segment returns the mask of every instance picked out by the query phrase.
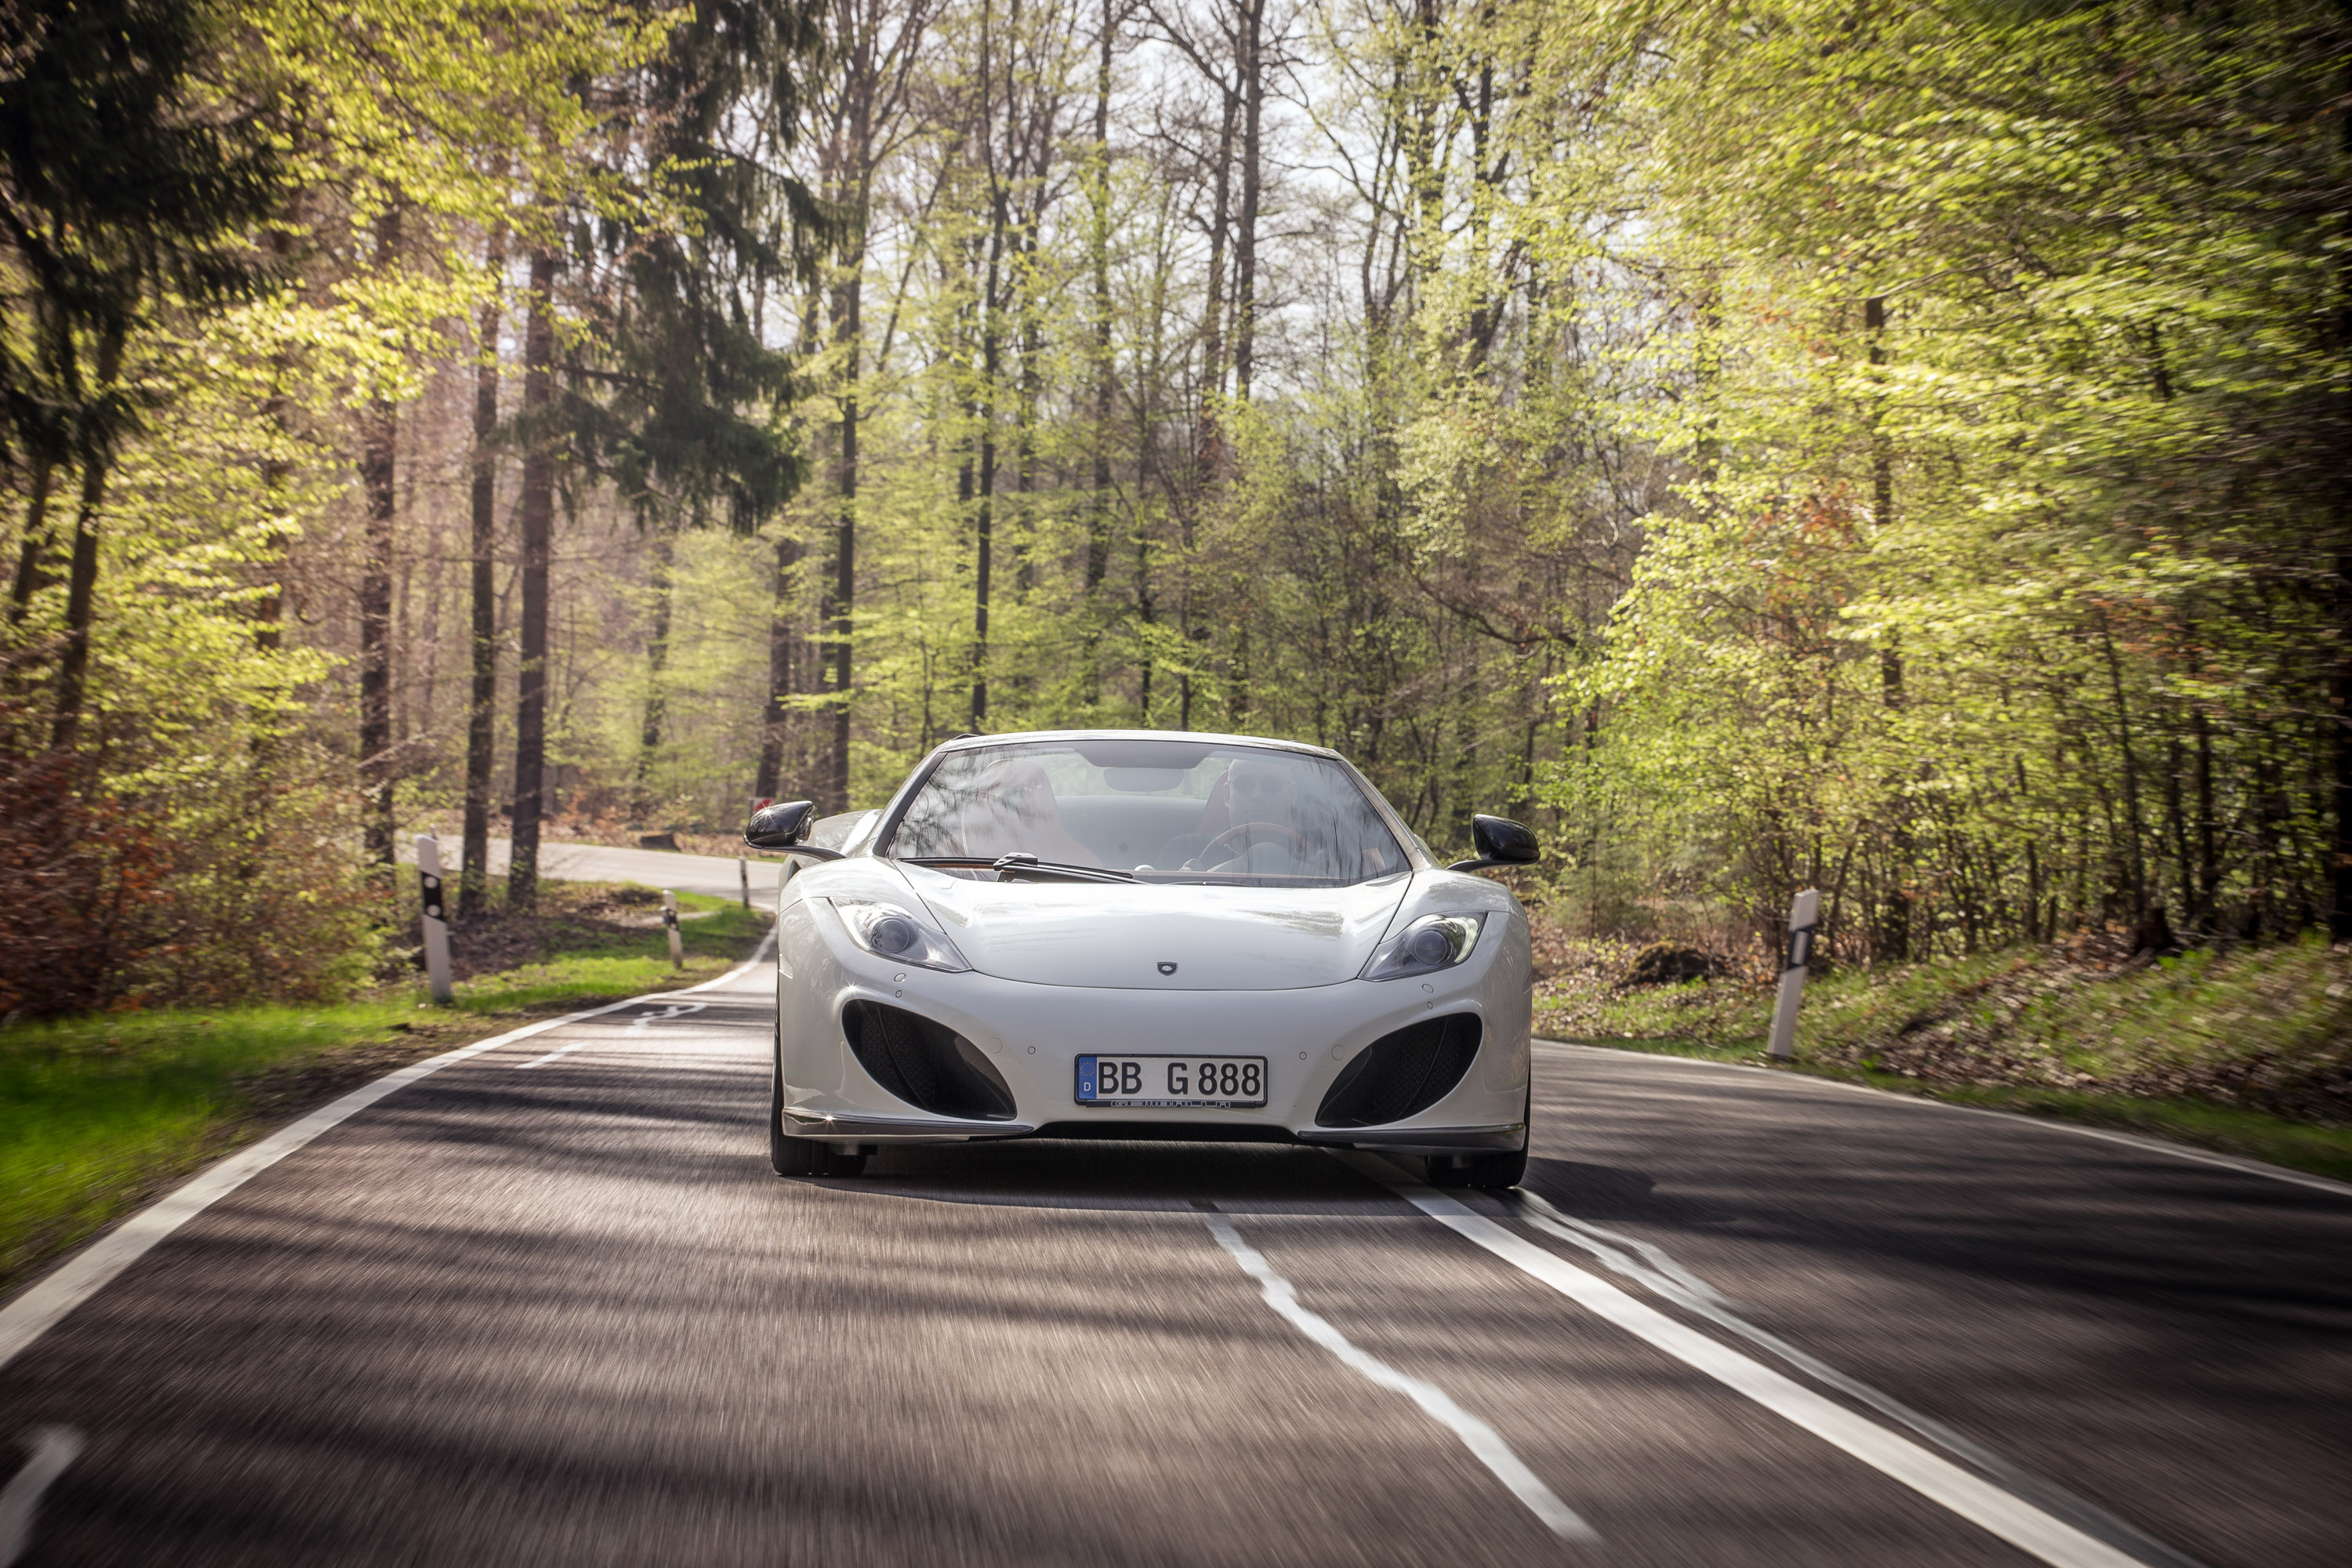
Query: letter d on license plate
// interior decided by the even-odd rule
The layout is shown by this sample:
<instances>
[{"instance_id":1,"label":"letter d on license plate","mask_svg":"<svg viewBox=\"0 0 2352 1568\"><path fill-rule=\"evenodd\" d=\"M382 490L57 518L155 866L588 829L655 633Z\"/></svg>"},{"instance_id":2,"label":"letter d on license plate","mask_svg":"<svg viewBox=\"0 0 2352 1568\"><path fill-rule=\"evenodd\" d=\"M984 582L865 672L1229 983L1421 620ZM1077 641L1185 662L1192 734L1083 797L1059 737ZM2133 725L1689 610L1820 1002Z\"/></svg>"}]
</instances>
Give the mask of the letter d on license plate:
<instances>
[{"instance_id":1,"label":"letter d on license plate","mask_svg":"<svg viewBox=\"0 0 2352 1568\"><path fill-rule=\"evenodd\" d=\"M1132 1108L1251 1108L1266 1104L1267 1074L1264 1057L1094 1056L1077 1057L1075 1099L1076 1103Z\"/></svg>"}]
</instances>

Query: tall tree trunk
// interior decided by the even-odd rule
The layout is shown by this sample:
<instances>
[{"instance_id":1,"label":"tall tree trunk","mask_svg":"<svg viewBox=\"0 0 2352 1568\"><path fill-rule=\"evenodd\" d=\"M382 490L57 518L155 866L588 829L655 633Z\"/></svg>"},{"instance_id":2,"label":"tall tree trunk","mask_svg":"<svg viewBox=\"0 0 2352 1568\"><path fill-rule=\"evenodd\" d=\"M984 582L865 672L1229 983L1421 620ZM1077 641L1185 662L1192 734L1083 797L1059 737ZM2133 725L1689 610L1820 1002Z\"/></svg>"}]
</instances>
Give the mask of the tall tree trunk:
<instances>
[{"instance_id":1,"label":"tall tree trunk","mask_svg":"<svg viewBox=\"0 0 2352 1568\"><path fill-rule=\"evenodd\" d=\"M648 684L641 727L640 748L635 771L632 812L643 823L654 808L653 771L661 742L666 715L665 676L671 633L673 597L674 540L671 533L656 526L653 542L652 583L654 604L646 651Z\"/></svg>"},{"instance_id":2,"label":"tall tree trunk","mask_svg":"<svg viewBox=\"0 0 2352 1568\"><path fill-rule=\"evenodd\" d=\"M1223 470L1223 450L1217 405L1223 394L1226 344L1223 328L1225 270L1231 216L1231 166L1240 95L1223 88L1222 118L1209 238L1210 242L1203 318L1200 415L1194 442L1195 484L1205 485ZM1183 511L1189 549L1192 508L1188 503Z\"/></svg>"},{"instance_id":3,"label":"tall tree trunk","mask_svg":"<svg viewBox=\"0 0 2352 1568\"><path fill-rule=\"evenodd\" d=\"M393 573L395 543L397 420L393 401L380 395L370 402L363 424L361 467L366 510L365 547L359 589L359 745L362 779L370 799L363 840L368 858L388 868L394 864L393 803L391 676L393 614ZM397 214L388 213L377 222L376 266L380 271L389 268L400 240Z\"/></svg>"},{"instance_id":4,"label":"tall tree trunk","mask_svg":"<svg viewBox=\"0 0 2352 1568\"><path fill-rule=\"evenodd\" d=\"M1016 385L1013 492L1019 499L1010 521L1016 591L1023 595L1034 586L1033 492L1035 479L1035 428L1043 388L1043 332L1034 292L1038 215L1032 213L1024 223L1024 234L1016 251L1019 259L1014 282L1019 305L1021 368Z\"/></svg>"},{"instance_id":5,"label":"tall tree trunk","mask_svg":"<svg viewBox=\"0 0 2352 1568\"><path fill-rule=\"evenodd\" d=\"M838 487L834 578L828 608L833 644L833 734L829 788L831 807L836 812L848 810L850 789L851 702L853 690L853 624L859 473L860 363L862 356L862 271L864 254L862 241L850 261L847 280L837 292L835 308L836 343L843 353Z\"/></svg>"},{"instance_id":6,"label":"tall tree trunk","mask_svg":"<svg viewBox=\"0 0 2352 1568\"><path fill-rule=\"evenodd\" d=\"M1916 910L1910 878L1915 851L1907 803L1898 785L1888 804L1890 880L1879 947L1883 957L1900 963L1909 958ZM1883 380L1874 374L1871 418L1874 528L1882 532L1894 525L1894 508L1891 443L1883 427ZM1906 703L1904 663L1900 644L1892 635L1880 652L1882 700L1889 713L1900 713ZM1874 296L1864 302L1868 363L1878 372L1888 363L1885 340L1886 321L1885 298Z\"/></svg>"},{"instance_id":7,"label":"tall tree trunk","mask_svg":"<svg viewBox=\"0 0 2352 1568\"><path fill-rule=\"evenodd\" d=\"M503 308L498 293L505 265L506 231L499 226L488 237L485 260L495 291L478 319L477 380L472 427L473 455L470 498L470 678L460 870L457 911L461 919L479 914L487 903L488 826L494 763L497 681L495 551L496 526L495 492L500 376L499 358Z\"/></svg>"},{"instance_id":8,"label":"tall tree trunk","mask_svg":"<svg viewBox=\"0 0 2352 1568\"><path fill-rule=\"evenodd\" d=\"M394 864L391 687L392 572L394 543L396 416L389 399L373 399L365 417L361 466L366 509L364 553L359 587L359 745L361 775L368 800L363 842L369 859L388 867Z\"/></svg>"},{"instance_id":9,"label":"tall tree trunk","mask_svg":"<svg viewBox=\"0 0 2352 1568\"><path fill-rule=\"evenodd\" d=\"M1470 116L1472 174L1471 252L1478 280L1477 298L1470 315L1466 365L1474 370L1484 368L1500 318L1490 284L1491 216L1495 209L1500 164L1490 157L1495 70L1491 58L1481 59L1475 111ZM1536 309L1540 294L1531 277L1528 293L1530 310Z\"/></svg>"},{"instance_id":10,"label":"tall tree trunk","mask_svg":"<svg viewBox=\"0 0 2352 1568\"><path fill-rule=\"evenodd\" d=\"M51 742L59 751L72 746L77 741L84 701L99 572L98 531L110 457L95 438L85 440L80 457L82 480L68 569L66 638L60 660ZM101 389L110 388L120 374L124 330L120 324L109 330L100 343L97 383Z\"/></svg>"},{"instance_id":11,"label":"tall tree trunk","mask_svg":"<svg viewBox=\"0 0 2352 1568\"><path fill-rule=\"evenodd\" d=\"M1233 359L1235 401L1245 404L1251 395L1255 340L1255 238L1262 197L1263 21L1266 0L1240 0L1238 10L1241 26L1237 66L1241 79L1242 115L1241 201L1234 238L1236 280Z\"/></svg>"},{"instance_id":12,"label":"tall tree trunk","mask_svg":"<svg viewBox=\"0 0 2352 1568\"><path fill-rule=\"evenodd\" d=\"M987 266L984 277L982 369L978 416L979 430L974 570L974 641L971 658L971 728L977 732L985 730L988 698L988 650L992 561L992 501L995 489L996 455L994 423L996 387L1000 366L1002 327L1000 312L999 282L1008 215L1006 195L1000 183L993 200Z\"/></svg>"},{"instance_id":13,"label":"tall tree trunk","mask_svg":"<svg viewBox=\"0 0 2352 1568\"><path fill-rule=\"evenodd\" d=\"M1116 23L1110 0L1104 0L1099 37L1088 195L1090 208L1089 256L1092 285L1093 406L1091 490L1084 582L1090 601L1097 595L1108 566L1111 467L1109 437L1113 399L1112 310L1108 260L1111 221L1108 122ZM1091 695L1097 675L1092 647L1089 651L1088 687Z\"/></svg>"},{"instance_id":14,"label":"tall tree trunk","mask_svg":"<svg viewBox=\"0 0 2352 1568\"><path fill-rule=\"evenodd\" d=\"M2109 673L2122 766L2123 795L2126 810L2126 870L2132 921L2136 928L2148 920L2150 910L2144 857L2144 825L2137 765L2132 737L2131 721L2117 655L2110 630L2103 623L2101 628L2102 644Z\"/></svg>"},{"instance_id":15,"label":"tall tree trunk","mask_svg":"<svg viewBox=\"0 0 2352 1568\"><path fill-rule=\"evenodd\" d=\"M782 787L781 776L790 710L787 700L794 692L794 651L796 637L792 617L793 575L802 557L802 546L797 539L778 540L771 598L768 694L762 708L761 742L755 778L754 795L773 799Z\"/></svg>"},{"instance_id":16,"label":"tall tree trunk","mask_svg":"<svg viewBox=\"0 0 2352 1568\"><path fill-rule=\"evenodd\" d=\"M2333 608L2337 637L2329 689L2335 721L2332 738L2333 786L2332 864L2329 883L2331 938L2336 942L2352 941L2352 496L2347 496L2340 458L2352 439L2352 392L2346 392L2342 368L2352 357L2352 254L2337 250L2335 269L2337 301L2333 316L2333 352L2339 367L2336 398L2339 464L2331 509L2336 548ZM2338 113L2338 153L2352 157L2352 115ZM2342 89L2352 91L2352 63L2347 63L2338 79ZM2352 0L2338 0L2339 19L2352 14Z\"/></svg>"},{"instance_id":17,"label":"tall tree trunk","mask_svg":"<svg viewBox=\"0 0 2352 1568\"><path fill-rule=\"evenodd\" d=\"M521 414L530 436L523 466L520 508L521 553L519 679L508 905L511 912L535 910L543 804L550 575L555 460L549 434L540 426L552 400L554 368L553 286L559 264L553 250L538 249L531 259Z\"/></svg>"},{"instance_id":18,"label":"tall tree trunk","mask_svg":"<svg viewBox=\"0 0 2352 1568\"><path fill-rule=\"evenodd\" d=\"M31 597L40 585L43 562L50 546L47 510L53 486L56 464L47 457L36 458L19 554L12 583L9 618L11 625L21 624L27 615Z\"/></svg>"},{"instance_id":19,"label":"tall tree trunk","mask_svg":"<svg viewBox=\"0 0 2352 1568\"><path fill-rule=\"evenodd\" d=\"M1442 7L1439 0L1415 0L1415 21L1420 54L1410 68L1411 111L1401 130L1402 153L1406 167L1406 188L1412 205L1410 271L1423 301L1443 261L1444 173L1439 160L1438 128L1441 97L1450 97L1450 87L1442 62Z\"/></svg>"},{"instance_id":20,"label":"tall tree trunk","mask_svg":"<svg viewBox=\"0 0 2352 1568\"><path fill-rule=\"evenodd\" d=\"M2332 863L2329 881L2331 940L2339 942L2352 940L2352 548L2337 553L2333 595L2337 642L2329 688L2334 717L2332 740L2333 785ZM2210 794L2210 750L2201 713L2199 718L2200 795ZM2339 500L2335 508L2335 524L2339 540L2352 540L2352 505ZM2207 816L2207 861L2211 862L2210 809ZM2218 880L2209 869L2208 880Z\"/></svg>"}]
</instances>

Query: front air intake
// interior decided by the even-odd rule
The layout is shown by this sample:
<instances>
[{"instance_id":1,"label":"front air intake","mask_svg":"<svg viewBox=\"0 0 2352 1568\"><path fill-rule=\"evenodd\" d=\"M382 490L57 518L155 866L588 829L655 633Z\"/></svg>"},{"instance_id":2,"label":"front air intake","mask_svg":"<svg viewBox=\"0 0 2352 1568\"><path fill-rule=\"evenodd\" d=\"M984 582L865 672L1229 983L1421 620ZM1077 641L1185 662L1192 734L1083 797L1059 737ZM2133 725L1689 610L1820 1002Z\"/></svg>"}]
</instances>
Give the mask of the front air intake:
<instances>
[{"instance_id":1,"label":"front air intake","mask_svg":"<svg viewBox=\"0 0 2352 1568\"><path fill-rule=\"evenodd\" d=\"M1356 1055L1345 1067L1319 1105L1315 1120L1318 1126L1348 1128L1373 1126L1403 1120L1433 1106L1463 1079L1477 1051L1482 1033L1481 1020L1473 1014L1456 1014L1425 1020L1382 1037Z\"/></svg>"},{"instance_id":2,"label":"front air intake","mask_svg":"<svg viewBox=\"0 0 2352 1568\"><path fill-rule=\"evenodd\" d=\"M844 1030L852 1052L869 1075L887 1091L929 1112L969 1121L1010 1121L1015 1116L1015 1101L1003 1078L971 1042L943 1025L908 1011L868 1001L856 1001L844 1009Z\"/></svg>"}]
</instances>

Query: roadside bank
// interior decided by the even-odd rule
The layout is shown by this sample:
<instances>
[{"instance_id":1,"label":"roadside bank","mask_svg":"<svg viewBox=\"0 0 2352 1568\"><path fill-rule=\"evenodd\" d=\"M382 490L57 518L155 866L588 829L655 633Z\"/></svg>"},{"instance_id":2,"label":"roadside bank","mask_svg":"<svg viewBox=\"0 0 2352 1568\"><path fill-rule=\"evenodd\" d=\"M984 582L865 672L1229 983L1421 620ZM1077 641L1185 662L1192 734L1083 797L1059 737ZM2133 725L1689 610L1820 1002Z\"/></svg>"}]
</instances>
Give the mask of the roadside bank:
<instances>
[{"instance_id":1,"label":"roadside bank","mask_svg":"<svg viewBox=\"0 0 2352 1568\"><path fill-rule=\"evenodd\" d=\"M1894 1090L2151 1135L2341 1179L2352 1179L2352 952L2319 941L2154 957L2132 954L2119 933L2089 933L2063 944L1876 970L1832 970L1809 983L1791 1068ZM1541 941L1536 1032L1576 1043L1762 1065L1773 999L1772 977L1717 961L1710 974L1644 984L1632 977L1706 968L1692 955L1675 965L1639 944L1560 937Z\"/></svg>"}]
</instances>

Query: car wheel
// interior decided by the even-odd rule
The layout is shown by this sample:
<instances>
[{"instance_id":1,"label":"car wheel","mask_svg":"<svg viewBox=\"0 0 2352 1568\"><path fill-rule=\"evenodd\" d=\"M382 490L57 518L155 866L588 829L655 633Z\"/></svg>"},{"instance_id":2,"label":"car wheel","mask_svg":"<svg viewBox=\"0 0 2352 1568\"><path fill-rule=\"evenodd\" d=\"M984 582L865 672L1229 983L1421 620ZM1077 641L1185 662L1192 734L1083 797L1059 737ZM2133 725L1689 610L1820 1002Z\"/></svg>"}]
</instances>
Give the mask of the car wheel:
<instances>
[{"instance_id":1,"label":"car wheel","mask_svg":"<svg viewBox=\"0 0 2352 1568\"><path fill-rule=\"evenodd\" d=\"M783 1098L781 1070L780 1021L779 1034L772 1061L772 1092L767 1121L770 1139L772 1169L778 1176L810 1176L826 1174L831 1150L822 1142L787 1137L782 1130Z\"/></svg>"},{"instance_id":2,"label":"car wheel","mask_svg":"<svg viewBox=\"0 0 2352 1568\"><path fill-rule=\"evenodd\" d=\"M1527 1107L1523 1113L1523 1124L1528 1128L1527 1141L1518 1151L1500 1153L1432 1157L1426 1162L1430 1183L1436 1187L1501 1190L1517 1186L1524 1181L1532 1138L1530 1083Z\"/></svg>"},{"instance_id":3,"label":"car wheel","mask_svg":"<svg viewBox=\"0 0 2352 1568\"><path fill-rule=\"evenodd\" d=\"M1436 1187L1500 1190L1517 1186L1524 1178L1528 1161L1526 1149L1509 1152L1451 1157L1433 1156L1427 1163L1431 1184Z\"/></svg>"},{"instance_id":4,"label":"car wheel","mask_svg":"<svg viewBox=\"0 0 2352 1568\"><path fill-rule=\"evenodd\" d=\"M836 1152L829 1142L788 1136L782 1130L783 1098L781 1073L781 1040L772 1061L772 1090L768 1121L772 1170L780 1177L832 1176L855 1177L864 1173L868 1156L863 1152L847 1154Z\"/></svg>"},{"instance_id":5,"label":"car wheel","mask_svg":"<svg viewBox=\"0 0 2352 1568\"><path fill-rule=\"evenodd\" d=\"M783 1072L774 1072L770 1078L767 1097L767 1163L776 1175L824 1175L825 1161L834 1152L812 1138L786 1138L783 1134Z\"/></svg>"}]
</instances>

